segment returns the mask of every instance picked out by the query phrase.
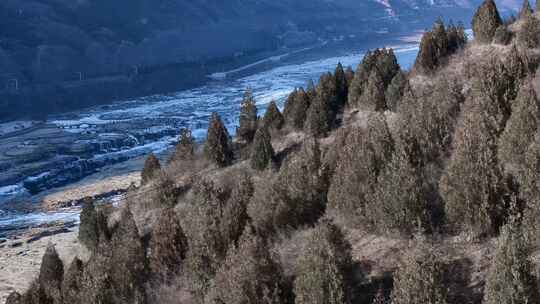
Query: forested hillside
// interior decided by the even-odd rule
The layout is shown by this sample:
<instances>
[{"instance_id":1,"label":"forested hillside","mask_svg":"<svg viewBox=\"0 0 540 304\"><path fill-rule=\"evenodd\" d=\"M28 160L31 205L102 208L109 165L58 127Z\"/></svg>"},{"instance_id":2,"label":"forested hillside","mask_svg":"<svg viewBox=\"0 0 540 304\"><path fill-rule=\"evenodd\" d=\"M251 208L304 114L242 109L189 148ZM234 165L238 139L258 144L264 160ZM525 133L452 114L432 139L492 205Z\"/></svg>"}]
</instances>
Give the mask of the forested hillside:
<instances>
[{"instance_id":1,"label":"forested hillside","mask_svg":"<svg viewBox=\"0 0 540 304\"><path fill-rule=\"evenodd\" d=\"M25 293L12 293L6 303L214 303L229 304L262 303L331 304L354 303L430 304L475 303L494 304L539 303L540 190L538 164L540 157L540 114L538 66L540 62L540 18L526 2L517 18L502 19L493 0L484 0L472 20L475 41L468 41L462 26L437 21L424 35L415 65L409 72L401 69L391 48L368 52L355 72L338 64L334 73L322 74L318 83L291 92L282 113L273 102L260 118L253 95L248 89L241 104L240 121L235 137L230 136L217 113L211 117L206 141L199 145L185 128L169 161L161 164L153 154L148 157L142 173L142 186L132 189L118 206L87 201L82 210L79 240L91 254L63 262L51 244L43 258L40 275Z\"/></svg>"}]
</instances>

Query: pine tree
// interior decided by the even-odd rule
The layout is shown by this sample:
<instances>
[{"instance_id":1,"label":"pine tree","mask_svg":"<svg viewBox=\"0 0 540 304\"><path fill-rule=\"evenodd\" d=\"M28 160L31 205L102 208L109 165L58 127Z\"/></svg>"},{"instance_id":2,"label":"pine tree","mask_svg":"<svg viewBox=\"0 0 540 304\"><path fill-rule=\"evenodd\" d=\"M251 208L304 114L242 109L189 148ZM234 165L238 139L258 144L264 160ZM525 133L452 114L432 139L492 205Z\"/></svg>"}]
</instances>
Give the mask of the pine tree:
<instances>
[{"instance_id":1,"label":"pine tree","mask_svg":"<svg viewBox=\"0 0 540 304\"><path fill-rule=\"evenodd\" d=\"M392 159L385 169L378 177L377 184L372 203L367 212L367 218L371 219L376 229L382 232L392 232L396 231L408 234L412 233L418 225L425 226L428 217L427 202L423 188L423 177L421 172L410 163L410 157L404 150L400 149L395 151Z\"/></svg>"},{"instance_id":2,"label":"pine tree","mask_svg":"<svg viewBox=\"0 0 540 304\"><path fill-rule=\"evenodd\" d=\"M445 203L445 208L448 220L452 223L471 232L482 234L496 232L501 223L504 212L504 206L503 195L505 191L501 170L497 162L496 149L496 131L491 118L478 103L470 103L465 105L459 120L453 143L453 152L446 170L441 179L439 188Z\"/></svg>"},{"instance_id":3,"label":"pine tree","mask_svg":"<svg viewBox=\"0 0 540 304\"><path fill-rule=\"evenodd\" d=\"M524 0L521 8L519 14L519 18L521 19L525 19L531 17L532 17L533 12L530 6L529 1L530 0Z\"/></svg>"},{"instance_id":4,"label":"pine tree","mask_svg":"<svg viewBox=\"0 0 540 304\"><path fill-rule=\"evenodd\" d=\"M82 282L83 276L84 267L83 263L79 258L75 257L72 261L65 274L64 279L62 283L62 298L64 303L81 303L81 292L83 288Z\"/></svg>"},{"instance_id":5,"label":"pine tree","mask_svg":"<svg viewBox=\"0 0 540 304\"><path fill-rule=\"evenodd\" d=\"M131 303L144 303L146 298L145 287L145 283L147 280L147 268L146 251L141 239L132 212L128 209L124 209L121 214L120 219L112 234L110 245L111 255L109 273L112 285L113 297L118 301L125 301Z\"/></svg>"},{"instance_id":6,"label":"pine tree","mask_svg":"<svg viewBox=\"0 0 540 304\"><path fill-rule=\"evenodd\" d=\"M186 256L187 250L187 239L181 226L177 215L174 209L168 208L163 211L157 222L155 227L153 228L149 247L149 265L153 274L161 279L166 280L170 279L182 269L182 263Z\"/></svg>"},{"instance_id":7,"label":"pine tree","mask_svg":"<svg viewBox=\"0 0 540 304\"><path fill-rule=\"evenodd\" d=\"M146 158L143 169L141 173L141 183L142 185L146 184L151 180L154 178L155 174L161 170L161 166L159 161L156 156L152 153Z\"/></svg>"},{"instance_id":8,"label":"pine tree","mask_svg":"<svg viewBox=\"0 0 540 304\"><path fill-rule=\"evenodd\" d=\"M353 70L351 66L348 66L346 70L345 71L345 76L347 83L347 94L355 75ZM347 101L348 99L348 94L347 96Z\"/></svg>"},{"instance_id":9,"label":"pine tree","mask_svg":"<svg viewBox=\"0 0 540 304\"><path fill-rule=\"evenodd\" d=\"M523 232L517 219L511 218L509 223L503 227L499 237L497 250L489 271L484 292L484 303L487 304L532 304L539 303L540 298L536 283L536 278L532 275L533 267L529 259L530 248L525 239Z\"/></svg>"},{"instance_id":10,"label":"pine tree","mask_svg":"<svg viewBox=\"0 0 540 304\"><path fill-rule=\"evenodd\" d=\"M495 32L493 40L494 43L502 45L507 45L511 42L512 38L512 34L505 25L500 25Z\"/></svg>"},{"instance_id":11,"label":"pine tree","mask_svg":"<svg viewBox=\"0 0 540 304\"><path fill-rule=\"evenodd\" d=\"M271 141L271 136L267 129L263 127L256 132L252 147L251 158L251 166L253 169L261 171L267 168L271 163L274 157L274 152Z\"/></svg>"},{"instance_id":12,"label":"pine tree","mask_svg":"<svg viewBox=\"0 0 540 304\"><path fill-rule=\"evenodd\" d=\"M204 154L206 158L214 163L219 166L225 166L229 165L232 161L233 155L229 143L229 135L227 130L223 124L220 117L217 113L213 113L209 122L207 139L204 148Z\"/></svg>"},{"instance_id":13,"label":"pine tree","mask_svg":"<svg viewBox=\"0 0 540 304\"><path fill-rule=\"evenodd\" d=\"M252 92L249 88L245 93L242 101L240 105L239 127L237 129L236 133L238 138L248 143L252 141L254 136L257 129L257 120L258 120L256 103L255 102Z\"/></svg>"},{"instance_id":14,"label":"pine tree","mask_svg":"<svg viewBox=\"0 0 540 304\"><path fill-rule=\"evenodd\" d=\"M22 298L20 294L18 292L14 291L10 293L7 298L5 304L22 304Z\"/></svg>"},{"instance_id":15,"label":"pine tree","mask_svg":"<svg viewBox=\"0 0 540 304\"><path fill-rule=\"evenodd\" d=\"M445 283L443 275L443 265L438 256L434 251L434 247L421 237L417 237L412 248L409 249L400 264L394 279L394 286L391 297L391 304L447 304L447 292L444 285Z\"/></svg>"},{"instance_id":16,"label":"pine tree","mask_svg":"<svg viewBox=\"0 0 540 304\"><path fill-rule=\"evenodd\" d=\"M385 95L385 91L383 79L380 74L377 70L373 70L370 75L367 82L362 95L358 100L358 105L360 109L371 111L382 111L386 109Z\"/></svg>"},{"instance_id":17,"label":"pine tree","mask_svg":"<svg viewBox=\"0 0 540 304\"><path fill-rule=\"evenodd\" d=\"M269 131L274 132L279 131L283 126L285 121L283 116L279 110L275 102L276 101L271 101L267 108L267 109L264 116L262 120L262 126L263 128L267 128Z\"/></svg>"},{"instance_id":18,"label":"pine tree","mask_svg":"<svg viewBox=\"0 0 540 304\"><path fill-rule=\"evenodd\" d=\"M432 29L432 33L435 45L436 53L436 58L441 59L445 57L449 54L449 40L447 32L443 21L439 18L434 24Z\"/></svg>"},{"instance_id":19,"label":"pine tree","mask_svg":"<svg viewBox=\"0 0 540 304\"><path fill-rule=\"evenodd\" d=\"M195 141L193 137L190 129L186 128L182 128L180 131L180 134L178 142L176 145L175 150L169 161L188 160L193 160L195 153Z\"/></svg>"},{"instance_id":20,"label":"pine tree","mask_svg":"<svg viewBox=\"0 0 540 304\"><path fill-rule=\"evenodd\" d=\"M416 69L423 73L428 73L434 70L438 66L437 49L436 51L433 35L431 32L425 32L422 37L420 44L420 50L418 54L414 65L415 69Z\"/></svg>"},{"instance_id":21,"label":"pine tree","mask_svg":"<svg viewBox=\"0 0 540 304\"><path fill-rule=\"evenodd\" d=\"M343 234L337 226L330 222L325 220L318 224L309 238L305 251L302 255L299 262L297 275L294 283L295 303L300 304L322 303L329 304L351 303L352 267L351 246L345 238Z\"/></svg>"},{"instance_id":22,"label":"pine tree","mask_svg":"<svg viewBox=\"0 0 540 304\"><path fill-rule=\"evenodd\" d=\"M177 189L175 183L171 177L165 172L160 172L155 178L155 196L153 199L156 208L164 208L174 207L177 202Z\"/></svg>"},{"instance_id":23,"label":"pine tree","mask_svg":"<svg viewBox=\"0 0 540 304\"><path fill-rule=\"evenodd\" d=\"M335 80L335 85L337 93L337 97L336 108L338 111L343 108L347 101L348 91L348 87L347 80L345 72L341 63L338 63L333 76Z\"/></svg>"},{"instance_id":24,"label":"pine tree","mask_svg":"<svg viewBox=\"0 0 540 304\"><path fill-rule=\"evenodd\" d=\"M521 88L516 99L512 104L512 113L506 124L506 127L499 140L499 158L503 164L519 165L525 163L525 153L530 142L532 142L540 121L540 103L537 97L531 82L527 81Z\"/></svg>"},{"instance_id":25,"label":"pine tree","mask_svg":"<svg viewBox=\"0 0 540 304\"><path fill-rule=\"evenodd\" d=\"M368 216L367 210L373 207L370 200L377 186L377 178L385 166L391 159L393 148L393 143L391 135L383 114L375 113L367 118L367 129L355 127L348 130L342 145L336 146L339 157L337 161L335 172L331 180L328 192L328 207L331 212L336 213L355 224L365 224L372 220Z\"/></svg>"},{"instance_id":26,"label":"pine tree","mask_svg":"<svg viewBox=\"0 0 540 304\"><path fill-rule=\"evenodd\" d=\"M60 304L62 299L61 294L61 285L63 280L64 274L64 268L62 260L59 257L54 245L49 244L43 256L38 280L40 288L44 291L46 297L52 299L55 304Z\"/></svg>"},{"instance_id":27,"label":"pine tree","mask_svg":"<svg viewBox=\"0 0 540 304\"><path fill-rule=\"evenodd\" d=\"M88 249L92 251L96 249L98 245L99 239L99 230L97 220L97 215L94 204L93 200L86 200L83 204L83 208L80 215L80 222L78 238L81 243Z\"/></svg>"},{"instance_id":28,"label":"pine tree","mask_svg":"<svg viewBox=\"0 0 540 304\"><path fill-rule=\"evenodd\" d=\"M527 235L527 238L530 239L533 245L540 243L540 172L538 169L540 166L540 132L537 131L531 143L526 150L525 155L525 160L520 171L518 172L517 179L521 187L520 190L521 198L525 200L526 206L523 213L524 229Z\"/></svg>"},{"instance_id":29,"label":"pine tree","mask_svg":"<svg viewBox=\"0 0 540 304\"><path fill-rule=\"evenodd\" d=\"M517 34L517 39L520 45L526 48L537 48L540 44L540 20L537 19L537 17L530 15L528 16L526 15L523 20L524 20L522 25Z\"/></svg>"},{"instance_id":30,"label":"pine tree","mask_svg":"<svg viewBox=\"0 0 540 304\"><path fill-rule=\"evenodd\" d=\"M246 304L253 304L257 303L266 304L278 304L285 303L285 294L284 286L283 271L278 263L274 261L265 240L258 236L248 227L241 238L239 246L231 249L228 253L224 263L217 272L215 280L215 286L211 292L207 296L207 303Z\"/></svg>"},{"instance_id":31,"label":"pine tree","mask_svg":"<svg viewBox=\"0 0 540 304\"><path fill-rule=\"evenodd\" d=\"M408 80L406 74L400 70L395 76L392 80L390 84L387 88L385 93L386 101L386 106L389 110L396 111L401 100L404 94L406 86L408 85Z\"/></svg>"},{"instance_id":32,"label":"pine tree","mask_svg":"<svg viewBox=\"0 0 540 304\"><path fill-rule=\"evenodd\" d=\"M335 84L330 74L323 74L321 77L320 82L317 88L317 92L315 97L312 101L307 113L306 122L304 126L307 132L316 137L322 137L326 136L333 126L335 118L336 112L335 113L336 97Z\"/></svg>"},{"instance_id":33,"label":"pine tree","mask_svg":"<svg viewBox=\"0 0 540 304\"><path fill-rule=\"evenodd\" d=\"M465 33L464 27L462 23L458 23L457 27L451 22L447 28L448 46L448 50L450 53L454 53L465 46L467 42L467 36Z\"/></svg>"},{"instance_id":34,"label":"pine tree","mask_svg":"<svg viewBox=\"0 0 540 304\"><path fill-rule=\"evenodd\" d=\"M491 42L498 27L502 25L502 20L500 16L496 5L494 0L485 0L477 10L473 18L472 23L472 27L475 39L477 41L481 43L491 43Z\"/></svg>"},{"instance_id":35,"label":"pine tree","mask_svg":"<svg viewBox=\"0 0 540 304\"><path fill-rule=\"evenodd\" d=\"M304 127L304 123L306 119L306 114L309 108L310 104L310 100L308 95L303 88L298 88L300 89L296 89L290 94L285 103L283 114L286 124L296 129L301 129Z\"/></svg>"}]
</instances>

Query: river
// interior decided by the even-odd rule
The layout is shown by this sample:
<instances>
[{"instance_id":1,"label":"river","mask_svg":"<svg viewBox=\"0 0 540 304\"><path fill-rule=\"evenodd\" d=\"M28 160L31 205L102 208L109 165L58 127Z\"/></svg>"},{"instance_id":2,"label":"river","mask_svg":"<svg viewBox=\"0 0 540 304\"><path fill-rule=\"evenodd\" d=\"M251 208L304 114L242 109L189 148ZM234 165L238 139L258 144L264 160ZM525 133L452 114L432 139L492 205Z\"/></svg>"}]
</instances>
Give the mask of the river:
<instances>
[{"instance_id":1,"label":"river","mask_svg":"<svg viewBox=\"0 0 540 304\"><path fill-rule=\"evenodd\" d=\"M160 153L170 148L175 139L173 133L181 127L189 127L198 139L204 138L208 120L212 112L219 112L231 135L235 131L241 98L246 88L252 89L261 116L267 105L274 99L282 109L285 98L294 88L306 85L309 80L317 81L321 73L333 71L338 63L355 68L362 58L366 48L353 47L343 48L336 52L326 44L325 48L306 50L264 62L264 66L239 69L245 75L229 75L223 78L226 72L222 73L204 86L167 95L161 95L120 102L105 107L93 108L78 112L51 118L46 124L69 134L70 140L78 143L91 136L95 138L109 138L121 135L124 141L127 137L131 141L130 145L125 147L104 148L89 156L93 160L111 159L118 160L125 160L152 152ZM48 213L37 210L31 213L10 212L0 207L0 235L14 228L28 227L59 220L77 222L79 209L74 209ZM399 63L403 69L409 69L413 63L418 51L418 34L383 40L377 47L389 46L393 48ZM27 192L22 183L0 187L0 195L21 195L17 192ZM26 177L30 181L39 178L46 178L50 172L46 171L36 176ZM355 48L362 51L346 50ZM340 45L339 41L332 45Z\"/></svg>"}]
</instances>

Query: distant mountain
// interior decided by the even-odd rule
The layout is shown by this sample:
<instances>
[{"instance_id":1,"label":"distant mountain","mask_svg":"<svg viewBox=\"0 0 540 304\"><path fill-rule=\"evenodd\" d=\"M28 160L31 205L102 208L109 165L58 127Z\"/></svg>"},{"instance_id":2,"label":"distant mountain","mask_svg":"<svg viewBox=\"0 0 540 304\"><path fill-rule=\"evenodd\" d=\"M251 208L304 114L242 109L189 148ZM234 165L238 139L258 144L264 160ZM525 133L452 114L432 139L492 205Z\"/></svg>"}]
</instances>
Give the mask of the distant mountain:
<instances>
[{"instance_id":1,"label":"distant mountain","mask_svg":"<svg viewBox=\"0 0 540 304\"><path fill-rule=\"evenodd\" d=\"M2 106L12 109L2 95L2 88L14 89L16 78L18 87L31 89L35 85L53 86L82 79L101 79L98 85L102 88L110 77L130 75L137 71L161 69L171 65L193 65L205 67L193 72L189 67L176 74L158 75L162 84L172 77L179 83L195 83L208 66L263 52L312 44L318 40L352 34L361 35L368 33L408 31L426 28L437 17L443 14L455 20L469 21L477 0L255 0L10 0L0 0L0 120L2 120ZM148 92L156 91L155 85L150 83ZM68 95L64 84L59 94ZM44 98L50 93L42 92L38 95ZM126 95L116 92L113 97ZM29 94L26 98L31 103L32 98ZM77 85L70 82L69 89Z\"/></svg>"}]
</instances>

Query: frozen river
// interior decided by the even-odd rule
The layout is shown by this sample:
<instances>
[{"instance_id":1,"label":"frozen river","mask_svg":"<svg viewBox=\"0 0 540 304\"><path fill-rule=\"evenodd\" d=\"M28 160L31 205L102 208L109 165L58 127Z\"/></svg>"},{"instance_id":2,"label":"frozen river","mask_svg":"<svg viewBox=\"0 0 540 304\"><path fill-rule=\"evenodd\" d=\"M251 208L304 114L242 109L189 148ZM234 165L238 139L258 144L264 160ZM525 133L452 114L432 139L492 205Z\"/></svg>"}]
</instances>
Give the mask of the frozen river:
<instances>
[{"instance_id":1,"label":"frozen river","mask_svg":"<svg viewBox=\"0 0 540 304\"><path fill-rule=\"evenodd\" d=\"M274 99L281 108L285 99L294 88L306 85L309 80L317 81L321 73L333 71L339 61L345 67L349 66L356 67L363 57L363 51L346 53L338 52L332 56L326 49L324 58L318 58L312 54L303 59L301 54L295 54L293 59L280 58L280 62L273 63L274 67L267 67L250 75L213 80L204 86L167 95L154 96L116 103L106 107L92 109L53 118L48 123L70 134L75 138L93 134L93 136L110 137L120 133L127 138L133 138L132 143L129 147L97 152L89 157L93 159L113 158L126 159L146 154L150 152L160 152L169 148L174 142L175 136L161 130L176 130L183 126L191 128L195 137L204 138L208 120L212 112L218 112L232 135L236 127L240 101L246 88L252 89L261 115L269 103ZM14 224L20 226L40 224L49 220L65 219L76 220L78 210L64 211L57 214L35 213L24 215L3 211L0 204L0 235ZM392 45L378 45L381 47L392 46L402 68L407 69L411 67L418 51L418 41L414 39L393 40ZM0 187L0 199L4 196L17 194L17 191L25 191L23 183ZM131 126L137 126L151 121L143 132L154 135L143 140L131 133ZM43 172L39 176L30 178L45 178L49 172ZM104 129L104 126L115 126L115 134L111 134L110 127Z\"/></svg>"}]
</instances>

